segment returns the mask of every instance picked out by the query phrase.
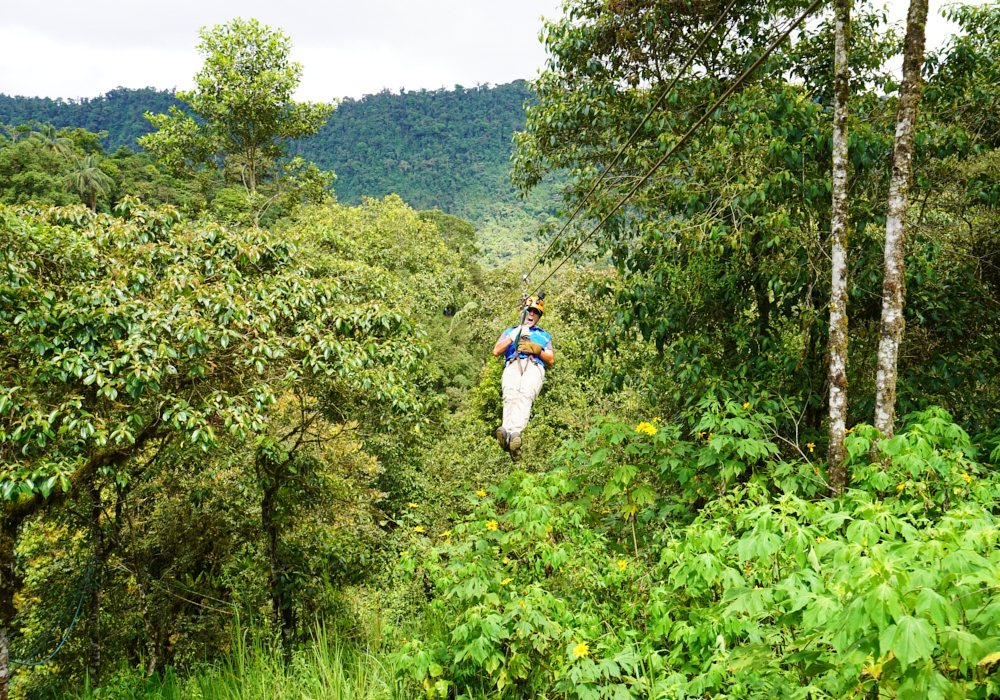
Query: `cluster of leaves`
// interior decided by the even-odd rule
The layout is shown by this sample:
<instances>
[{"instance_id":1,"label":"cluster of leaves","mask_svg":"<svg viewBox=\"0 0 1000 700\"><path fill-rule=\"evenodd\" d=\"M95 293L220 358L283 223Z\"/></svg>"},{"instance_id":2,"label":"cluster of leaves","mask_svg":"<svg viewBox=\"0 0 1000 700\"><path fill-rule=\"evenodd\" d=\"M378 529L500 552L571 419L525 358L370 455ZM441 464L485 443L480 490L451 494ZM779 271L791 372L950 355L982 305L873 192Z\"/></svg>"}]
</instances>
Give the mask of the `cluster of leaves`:
<instances>
[{"instance_id":1,"label":"cluster of leaves","mask_svg":"<svg viewBox=\"0 0 1000 700\"><path fill-rule=\"evenodd\" d=\"M186 212L198 212L205 209L207 202L214 194L190 182L177 179L162 171L148 154L135 152L127 147L121 147L112 154L106 153L100 144L107 133L67 127L57 129L48 124L26 122L15 127L8 128L6 137L0 134L0 203L11 205L35 204L59 206L83 202L94 210L109 213L115 202L128 195L137 197L148 205L173 205Z\"/></svg>"},{"instance_id":2,"label":"cluster of leaves","mask_svg":"<svg viewBox=\"0 0 1000 700\"><path fill-rule=\"evenodd\" d=\"M594 255L612 261L619 273L593 289L615 311L610 332L595 333L601 352L618 361L605 364L608 385L641 384L665 415L728 383L767 388L796 406L801 425L822 446L827 374L827 307L830 273L826 239L830 230L831 20L828 10L758 70L592 239ZM725 2L678 7L675 2L607 3L573 0L562 17L547 24L543 36L551 60L534 84L538 103L532 106L514 158L514 178L526 192L550 172L569 171L568 203L594 220L602 218L680 137L712 101L802 7L796 3L749 3L723 18ZM907 280L906 333L900 368L901 413L943 405L974 434L995 430L998 296L995 280L995 123L998 9L994 3L950 11L962 30L927 62L925 101L918 129ZM850 348L851 424L870 418L874 393L873 352L881 316L882 235L897 90L884 68L900 46L882 11L862 2L852 12L850 135ZM641 123L692 48L706 35L715 18L724 22L698 55L699 70L682 75L663 105ZM656 346L657 357L632 360L622 350L636 331ZM619 148L640 125L638 136L593 197L583 199ZM564 236L551 253L557 260L578 242L587 229ZM650 364L674 368L669 372L643 372Z\"/></svg>"},{"instance_id":3,"label":"cluster of leaves","mask_svg":"<svg viewBox=\"0 0 1000 700\"><path fill-rule=\"evenodd\" d=\"M440 210L475 222L487 263L501 264L522 256L526 243L532 243L537 230L558 208L556 190L563 178L557 177L523 200L510 185L508 174L513 134L525 126L524 104L534 98L523 80L508 84L449 90L383 93L341 101L315 135L290 144L292 154L337 175L336 188L339 201L356 206L366 197L382 197L395 193L415 208ZM143 114L169 114L171 107L182 111L186 107L172 91L118 89L96 99L65 102L34 98L0 96L0 123L21 125L50 123L61 129L82 128L101 135L100 145L110 153L122 147L136 149L136 140L153 131ZM201 186L196 188L164 171L157 174L157 187L142 191L126 187L124 191L141 197L143 202L176 204L195 211L208 207L224 220L237 221L245 207L245 197L234 187ZM183 188L193 189L197 197L169 197ZM35 202L62 203L36 197ZM208 204L219 197L214 208Z\"/></svg>"},{"instance_id":4,"label":"cluster of leaves","mask_svg":"<svg viewBox=\"0 0 1000 700\"><path fill-rule=\"evenodd\" d=\"M34 123L51 124L58 128L80 128L95 133L104 132L100 145L107 151L114 151L121 147L134 148L139 137L149 133L151 127L144 116L145 112L165 113L173 106L180 105L172 91L149 88L133 89L120 87L94 98L64 99L0 95L0 123L18 125Z\"/></svg>"},{"instance_id":5,"label":"cluster of leaves","mask_svg":"<svg viewBox=\"0 0 1000 700\"><path fill-rule=\"evenodd\" d=\"M173 214L142 209L135 200L126 200L117 208L124 218L107 217L76 209L3 210L3 300L4 340L11 376L4 381L3 442L21 457L7 462L9 489L24 488L29 482L11 476L23 459L34 484L48 469L57 477L95 450L133 444L137 434L152 426L169 426L197 444L212 446L218 427L239 436L261 428L264 408L273 401L274 388L265 381L272 372L285 381L302 381L305 376L327 377L365 392L377 385L376 395L411 409L386 367L410 368L420 355L420 347L406 337L413 331L404 314L378 304L390 282L380 275L338 266L303 265L297 242L258 230L231 231L215 226L181 226Z\"/></svg>"},{"instance_id":6,"label":"cluster of leaves","mask_svg":"<svg viewBox=\"0 0 1000 700\"><path fill-rule=\"evenodd\" d=\"M422 635L405 643L400 651L404 672L434 698L453 691L461 698L493 693L511 697L652 698L866 697L874 691L902 698L991 698L998 690L992 672L1000 657L1000 565L996 553L1000 481L976 461L968 436L939 408L908 417L907 430L874 446L874 430L860 425L848 440L856 480L842 499L815 498L805 476L823 472L804 458L782 460L773 436L773 420L761 412L705 402L706 416L689 431L650 422L634 427L609 420L591 432L588 445L569 444L561 457L571 463L543 475L516 474L486 495L470 496L473 512L445 533L430 533L404 561L404 568L432 587L429 621Z\"/></svg>"},{"instance_id":7,"label":"cluster of leaves","mask_svg":"<svg viewBox=\"0 0 1000 700\"><path fill-rule=\"evenodd\" d=\"M275 622L293 637L302 631L297 620L336 611L340 586L366 577L383 555L386 516L402 493L412 498L414 455L441 405L419 369L429 363L424 323L442 312L430 289L453 301L463 268L433 225L395 198L351 210L333 203L279 232L185 220L170 208L151 210L126 197L111 216L76 207L0 208L0 346L5 352L0 387L0 484L8 517L42 516L25 527L20 554L25 571L17 580L4 579L4 592L17 593L24 635L14 637L19 650L41 637L54 611L38 592L55 579L74 589L88 559L97 555L106 617L92 631L114 662L190 663L226 638L231 604L251 614L273 608ZM80 673L88 654L81 651L60 675ZM78 513L93 508L104 514L91 521ZM98 536L108 545L88 555Z\"/></svg>"}]
</instances>

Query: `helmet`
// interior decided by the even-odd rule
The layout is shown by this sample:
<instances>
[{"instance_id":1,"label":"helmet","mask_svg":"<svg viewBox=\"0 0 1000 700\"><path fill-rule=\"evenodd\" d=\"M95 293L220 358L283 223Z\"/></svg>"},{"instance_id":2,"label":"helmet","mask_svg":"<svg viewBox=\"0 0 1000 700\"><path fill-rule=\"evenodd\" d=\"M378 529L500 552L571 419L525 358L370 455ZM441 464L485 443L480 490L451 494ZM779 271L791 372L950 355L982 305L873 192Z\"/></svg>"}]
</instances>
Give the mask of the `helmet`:
<instances>
[{"instance_id":1,"label":"helmet","mask_svg":"<svg viewBox=\"0 0 1000 700\"><path fill-rule=\"evenodd\" d=\"M527 298L524 305L524 308L537 310L540 316L544 313L544 294L540 294L537 296L532 296Z\"/></svg>"}]
</instances>

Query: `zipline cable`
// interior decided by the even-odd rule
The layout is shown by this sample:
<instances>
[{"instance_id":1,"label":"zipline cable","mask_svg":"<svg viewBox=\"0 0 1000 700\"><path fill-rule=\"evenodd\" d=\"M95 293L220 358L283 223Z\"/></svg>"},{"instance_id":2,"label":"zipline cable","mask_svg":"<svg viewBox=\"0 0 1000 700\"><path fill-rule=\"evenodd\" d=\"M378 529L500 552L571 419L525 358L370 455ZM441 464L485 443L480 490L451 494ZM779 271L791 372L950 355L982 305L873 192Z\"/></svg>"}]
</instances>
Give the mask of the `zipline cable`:
<instances>
[{"instance_id":1,"label":"zipline cable","mask_svg":"<svg viewBox=\"0 0 1000 700\"><path fill-rule=\"evenodd\" d=\"M677 72L654 104L647 112L626 141L620 148L612 160L601 172L598 178L581 200L559 231L554 235L546 249L540 254L531 268L522 279L526 281L565 232L593 194L608 175L624 154L628 147L632 145L647 122L656 111L660 108L679 80L694 61L706 43L714 34L736 4L738 0L733 0L725 8L713 25L708 29L697 46Z\"/></svg>"},{"instance_id":2,"label":"zipline cable","mask_svg":"<svg viewBox=\"0 0 1000 700\"><path fill-rule=\"evenodd\" d=\"M149 582L164 588L169 586L189 593L198 597L218 602L232 607L238 610L240 605L215 597L211 596L173 582L154 579L150 579ZM118 565L115 568L132 576L138 580L137 574L124 566ZM193 601L187 601L187 602L216 611L218 610ZM227 614L232 614L227 611L218 611ZM188 599L181 598L183 601Z\"/></svg>"},{"instance_id":3,"label":"zipline cable","mask_svg":"<svg viewBox=\"0 0 1000 700\"><path fill-rule=\"evenodd\" d=\"M23 660L10 660L10 664L14 665L31 666L39 666L44 664L51 660L63 647L67 641L78 619L90 580L93 568L93 560L88 565L85 576L78 592L78 597L73 618L65 633L56 648L46 657L39 661L30 661L28 660L40 653L42 647L40 646ZM47 638L43 644L47 644L48 640ZM65 618L65 613L64 616L57 625Z\"/></svg>"},{"instance_id":4,"label":"zipline cable","mask_svg":"<svg viewBox=\"0 0 1000 700\"><path fill-rule=\"evenodd\" d=\"M650 169L629 192L625 194L601 220L539 284L535 293L570 259L575 255L612 216L642 187L662 164L679 149L690 137L722 104L773 52L790 34L800 24L824 1L814 0L807 8L768 48L718 99L704 114Z\"/></svg>"}]
</instances>

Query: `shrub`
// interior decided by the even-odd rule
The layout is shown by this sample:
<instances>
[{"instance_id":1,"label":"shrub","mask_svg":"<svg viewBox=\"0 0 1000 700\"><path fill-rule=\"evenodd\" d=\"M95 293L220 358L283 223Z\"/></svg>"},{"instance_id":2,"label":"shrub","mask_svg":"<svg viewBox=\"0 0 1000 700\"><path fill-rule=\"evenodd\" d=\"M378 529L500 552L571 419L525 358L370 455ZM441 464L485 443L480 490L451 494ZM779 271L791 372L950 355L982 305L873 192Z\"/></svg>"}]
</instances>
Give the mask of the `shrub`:
<instances>
[{"instance_id":1,"label":"shrub","mask_svg":"<svg viewBox=\"0 0 1000 700\"><path fill-rule=\"evenodd\" d=\"M402 563L432 587L431 612L441 623L401 647L400 668L434 697L447 694L582 698L809 697L987 698L1000 691L991 673L1000 659L1000 556L997 552L999 481L973 460L968 436L940 409L909 416L907 428L892 440L877 442L875 430L861 425L849 436L853 488L837 501L824 496L821 464L810 462L808 446L793 458L782 457L766 417L755 414L747 405L704 404L705 413L684 441L685 429L651 421L634 428L607 419L581 444L568 444L559 459L563 465L544 475L516 474L485 498L474 497L474 513Z\"/></svg>"}]
</instances>

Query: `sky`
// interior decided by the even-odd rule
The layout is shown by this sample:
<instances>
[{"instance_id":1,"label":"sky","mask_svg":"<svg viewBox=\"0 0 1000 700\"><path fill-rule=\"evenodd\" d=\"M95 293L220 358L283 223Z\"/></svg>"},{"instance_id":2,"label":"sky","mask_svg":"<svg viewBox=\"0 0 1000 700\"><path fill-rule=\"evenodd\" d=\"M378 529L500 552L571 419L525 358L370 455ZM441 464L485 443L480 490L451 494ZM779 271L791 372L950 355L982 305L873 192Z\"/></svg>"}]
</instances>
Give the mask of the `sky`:
<instances>
[{"instance_id":1,"label":"sky","mask_svg":"<svg viewBox=\"0 0 1000 700\"><path fill-rule=\"evenodd\" d=\"M189 88L202 60L196 50L199 28L222 23L236 17L255 18L288 34L293 42L293 58L305 66L297 99L322 102L390 90L498 84L535 76L546 58L538 38L543 16L551 19L560 16L561 0L239 0L175 0L171 2L140 0L48 0L42 5L14 0L0 0L0 94L73 98L97 96L117 87ZM940 45L952 28L937 12L947 0L930 0L928 48ZM887 1L891 19L904 21L908 0Z\"/></svg>"}]
</instances>

